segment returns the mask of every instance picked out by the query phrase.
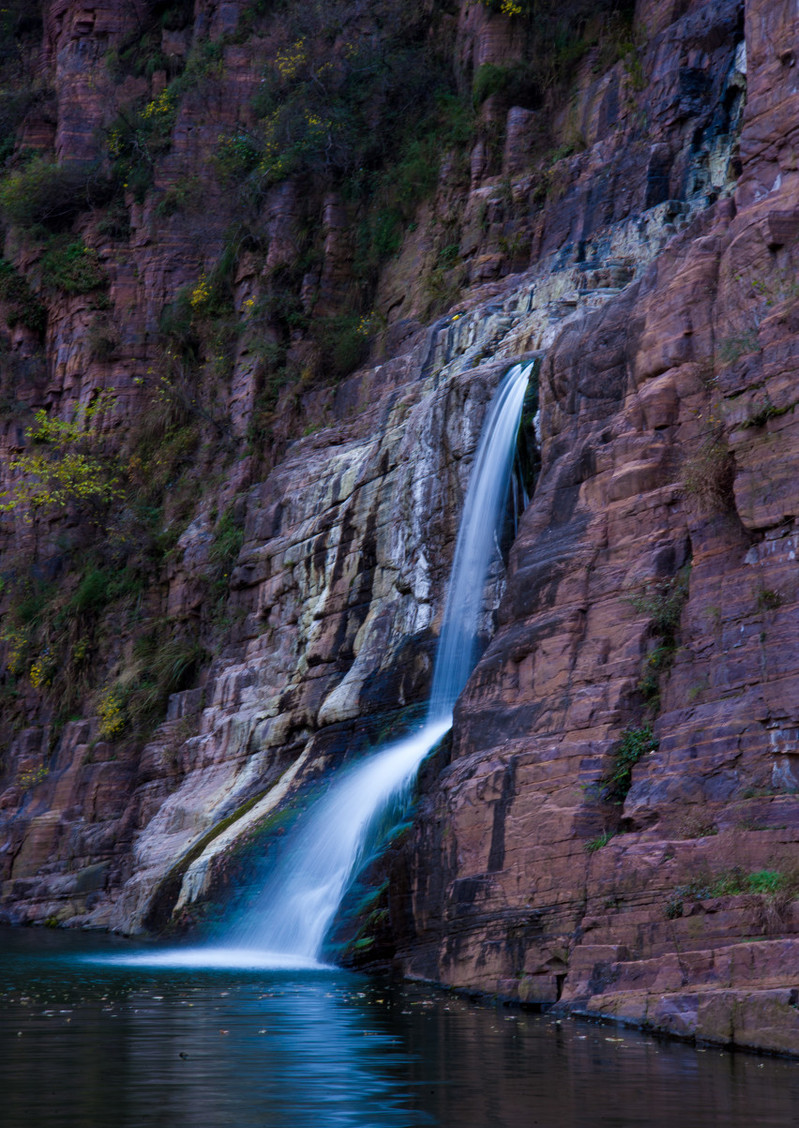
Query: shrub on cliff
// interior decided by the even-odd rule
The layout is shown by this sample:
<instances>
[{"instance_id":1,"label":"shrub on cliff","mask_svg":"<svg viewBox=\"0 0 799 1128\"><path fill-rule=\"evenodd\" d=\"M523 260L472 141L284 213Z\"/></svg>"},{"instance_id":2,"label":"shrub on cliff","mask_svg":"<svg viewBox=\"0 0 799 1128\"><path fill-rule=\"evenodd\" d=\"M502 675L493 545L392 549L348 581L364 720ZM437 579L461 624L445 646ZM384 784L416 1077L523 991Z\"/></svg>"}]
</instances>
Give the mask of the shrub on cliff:
<instances>
[{"instance_id":1,"label":"shrub on cliff","mask_svg":"<svg viewBox=\"0 0 799 1128\"><path fill-rule=\"evenodd\" d=\"M734 486L735 466L733 457L727 445L725 436L719 431L706 437L703 441L685 461L682 468L682 478L684 491L692 507L701 513L724 512L735 508Z\"/></svg>"},{"instance_id":2,"label":"shrub on cliff","mask_svg":"<svg viewBox=\"0 0 799 1128\"><path fill-rule=\"evenodd\" d=\"M8 174L0 185L0 206L7 220L24 229L42 227L51 232L65 229L85 209L105 203L111 197L111 183L96 165L73 164L61 165L41 157L35 157L22 167Z\"/></svg>"},{"instance_id":3,"label":"shrub on cliff","mask_svg":"<svg viewBox=\"0 0 799 1128\"><path fill-rule=\"evenodd\" d=\"M171 134L177 110L177 94L172 88L168 87L138 111L131 110L121 111L117 119L108 132L107 141L116 183L130 191L138 202L142 202L153 181L154 167L157 159L170 150Z\"/></svg>"},{"instance_id":4,"label":"shrub on cliff","mask_svg":"<svg viewBox=\"0 0 799 1128\"><path fill-rule=\"evenodd\" d=\"M142 734L152 729L163 717L170 695L190 687L196 680L197 674L209 657L201 645L191 640L168 636L175 624L167 623L160 628L137 638L133 648L133 664L126 669L124 678L105 687L98 695L96 707L99 720L99 735L104 740L115 741L127 731Z\"/></svg>"},{"instance_id":5,"label":"shrub on cliff","mask_svg":"<svg viewBox=\"0 0 799 1128\"><path fill-rule=\"evenodd\" d=\"M99 288L107 283L107 278L100 265L96 251L86 246L82 240L73 241L67 236L66 240L61 239L53 241L48 247L41 260L41 267L46 284L52 288L59 289L69 294L83 294Z\"/></svg>"},{"instance_id":6,"label":"shrub on cliff","mask_svg":"<svg viewBox=\"0 0 799 1128\"><path fill-rule=\"evenodd\" d=\"M474 74L472 91L474 103L478 106L491 96L501 95L506 102L515 106L534 108L539 100L539 92L534 69L527 65L518 63L507 66L485 63Z\"/></svg>"},{"instance_id":7,"label":"shrub on cliff","mask_svg":"<svg viewBox=\"0 0 799 1128\"><path fill-rule=\"evenodd\" d=\"M599 781L600 793L603 800L618 805L622 805L630 789L632 781L632 769L645 754L658 747L650 724L639 728L629 728L625 730L619 742L614 748L612 765Z\"/></svg>"},{"instance_id":8,"label":"shrub on cliff","mask_svg":"<svg viewBox=\"0 0 799 1128\"><path fill-rule=\"evenodd\" d=\"M25 432L31 446L10 462L9 469L18 475L14 489L0 493L0 513L21 510L29 521L35 509L45 506L65 507L71 504L78 504L95 508L105 506L119 495L118 473L114 463L103 452L97 417L112 405L112 399L104 393L85 411L83 419L63 420L50 415L43 409L35 413L35 423Z\"/></svg>"},{"instance_id":9,"label":"shrub on cliff","mask_svg":"<svg viewBox=\"0 0 799 1128\"><path fill-rule=\"evenodd\" d=\"M628 597L628 601L637 613L646 615L650 621L650 633L657 641L655 646L648 652L642 668L638 689L652 710L659 708L661 677L670 669L677 651L679 630L683 610L689 596L690 564L686 564L673 576L647 582Z\"/></svg>"},{"instance_id":10,"label":"shrub on cliff","mask_svg":"<svg viewBox=\"0 0 799 1128\"><path fill-rule=\"evenodd\" d=\"M16 269L13 264L5 259L0 259L0 298L6 305L6 322L11 327L21 324L37 334L43 333L46 325L47 311L24 277Z\"/></svg>"},{"instance_id":11,"label":"shrub on cliff","mask_svg":"<svg viewBox=\"0 0 799 1128\"><path fill-rule=\"evenodd\" d=\"M333 53L329 45L336 32L330 14L304 12L298 26L299 36L278 50L264 72L253 108L261 123L261 155L257 167L257 182L263 187L299 174L329 182L372 172L388 161L409 136L418 134L419 127L441 93L453 85L446 71L436 65L435 51L424 34L417 14L400 7L387 13L380 41L354 36ZM228 157L226 145L219 158ZM433 164L437 167L440 149Z\"/></svg>"},{"instance_id":12,"label":"shrub on cliff","mask_svg":"<svg viewBox=\"0 0 799 1128\"><path fill-rule=\"evenodd\" d=\"M475 77L475 99L478 104L491 93L503 93L513 104L526 105L534 101L545 90L572 77L574 67L592 47L613 48L612 57L620 58L635 50L629 41L636 0L479 0L484 8L526 27L526 63L507 68L490 65L480 68Z\"/></svg>"}]
</instances>

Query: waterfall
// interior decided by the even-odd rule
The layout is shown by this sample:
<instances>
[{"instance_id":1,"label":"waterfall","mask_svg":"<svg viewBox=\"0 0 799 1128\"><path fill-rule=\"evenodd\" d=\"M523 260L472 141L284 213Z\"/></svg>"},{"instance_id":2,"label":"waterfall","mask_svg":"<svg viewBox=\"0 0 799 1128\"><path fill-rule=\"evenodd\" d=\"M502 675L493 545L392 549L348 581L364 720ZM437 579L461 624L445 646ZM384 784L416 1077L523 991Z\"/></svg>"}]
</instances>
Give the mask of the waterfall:
<instances>
[{"instance_id":1,"label":"waterfall","mask_svg":"<svg viewBox=\"0 0 799 1128\"><path fill-rule=\"evenodd\" d=\"M432 692L426 721L420 731L381 750L337 779L324 797L317 801L285 850L254 907L228 935L228 941L242 948L273 954L279 963L311 964L319 959L324 939L349 884L367 856L380 825L391 810L399 813L405 805L420 764L451 727L453 707L472 669L485 583L506 501L523 402L532 364L514 366L505 376L489 408L476 453L459 530L434 671Z\"/></svg>"},{"instance_id":2,"label":"waterfall","mask_svg":"<svg viewBox=\"0 0 799 1128\"><path fill-rule=\"evenodd\" d=\"M436 659L429 711L429 720L450 715L474 665L478 623L488 569L495 547L509 486L521 413L530 372L532 365L515 365L505 376L493 400L483 427L471 475L458 535Z\"/></svg>"}]
</instances>

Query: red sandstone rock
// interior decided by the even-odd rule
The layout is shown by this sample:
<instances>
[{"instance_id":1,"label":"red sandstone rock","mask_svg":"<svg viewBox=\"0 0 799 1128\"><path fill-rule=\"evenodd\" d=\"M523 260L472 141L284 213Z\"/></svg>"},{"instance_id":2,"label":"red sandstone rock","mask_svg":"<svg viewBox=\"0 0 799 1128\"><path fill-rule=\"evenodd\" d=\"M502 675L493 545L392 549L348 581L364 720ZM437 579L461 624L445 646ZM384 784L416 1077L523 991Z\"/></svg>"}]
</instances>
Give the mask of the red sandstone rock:
<instances>
[{"instance_id":1,"label":"red sandstone rock","mask_svg":"<svg viewBox=\"0 0 799 1128\"><path fill-rule=\"evenodd\" d=\"M546 362L542 380L543 469L513 551L499 630L470 681L457 710L453 765L425 801L415 852L414 936L403 959L407 970L455 984L581 1007L685 1035L795 1051L796 1019L788 1000L796 966L780 941L762 941L762 951L780 950L770 972L744 958L751 933L795 935L796 915L762 897L706 899L714 881L738 866L738 873L794 873L796 808L792 737L797 725L794 682L797 616L794 534L797 501L790 312L794 302L778 279L793 275L792 178L772 183L762 200L764 120L779 147L786 104L774 90L774 64L763 42L766 21L774 44L794 26L786 11L747 5L749 103L741 146L745 160L737 214L728 207L711 209L665 249L641 280L596 315L564 331ZM629 795L613 821L591 792L624 728L652 717L639 692L654 628L635 606L636 591L656 576L671 576L690 562L690 585L671 667L660 675L660 704L653 727L659 747L634 766ZM731 959L724 995L706 995L707 974L694 965L694 950L710 968ZM579 850L605 826L618 833L594 853ZM777 802L787 829L771 837L768 810ZM708 454L708 441L730 446L733 492L727 493L725 445ZM511 781L508 789L485 791L485 771ZM554 951L561 951L558 983L547 970ZM445 867L432 888L428 874L435 856ZM738 1006L748 1014L742 1025L729 1017ZM783 993L747 992L774 983Z\"/></svg>"}]
</instances>

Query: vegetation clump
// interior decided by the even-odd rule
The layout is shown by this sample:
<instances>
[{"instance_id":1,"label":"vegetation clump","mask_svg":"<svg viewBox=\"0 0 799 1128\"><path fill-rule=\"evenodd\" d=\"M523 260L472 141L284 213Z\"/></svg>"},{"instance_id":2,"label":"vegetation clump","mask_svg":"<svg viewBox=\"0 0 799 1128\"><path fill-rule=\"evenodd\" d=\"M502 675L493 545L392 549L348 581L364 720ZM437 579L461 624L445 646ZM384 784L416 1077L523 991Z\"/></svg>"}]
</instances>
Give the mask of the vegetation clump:
<instances>
[{"instance_id":1,"label":"vegetation clump","mask_svg":"<svg viewBox=\"0 0 799 1128\"><path fill-rule=\"evenodd\" d=\"M112 184L96 165L88 166L82 163L61 164L42 156L34 156L19 168L8 173L0 184L0 207L8 220L22 229L47 235L64 231L81 212L108 201L112 193Z\"/></svg>"},{"instance_id":2,"label":"vegetation clump","mask_svg":"<svg viewBox=\"0 0 799 1128\"><path fill-rule=\"evenodd\" d=\"M624 731L620 740L613 750L611 766L599 781L599 791L603 801L622 806L631 787L633 768L646 753L658 749L651 725L645 725L639 728L629 728ZM604 845L609 838L599 844Z\"/></svg>"},{"instance_id":3,"label":"vegetation clump","mask_svg":"<svg viewBox=\"0 0 799 1128\"><path fill-rule=\"evenodd\" d=\"M722 434L714 434L705 438L695 452L683 464L683 486L685 493L696 509L703 513L725 511L734 507L734 461Z\"/></svg>"},{"instance_id":4,"label":"vegetation clump","mask_svg":"<svg viewBox=\"0 0 799 1128\"><path fill-rule=\"evenodd\" d=\"M230 505L217 521L214 531L214 537L209 553L209 568L207 577L212 599L219 608L229 590L230 576L244 541L244 530L240 522L235 521L234 506Z\"/></svg>"},{"instance_id":5,"label":"vegetation clump","mask_svg":"<svg viewBox=\"0 0 799 1128\"><path fill-rule=\"evenodd\" d=\"M606 54L613 49L613 59L623 59L637 87L635 68L637 57L631 35L634 0L563 0L557 5L544 0L479 0L483 7L524 27L527 33L527 76L524 88L530 93L537 90L539 102L547 90L571 76L575 67L592 48L599 48Z\"/></svg>"},{"instance_id":6,"label":"vegetation clump","mask_svg":"<svg viewBox=\"0 0 799 1128\"><path fill-rule=\"evenodd\" d=\"M699 878L675 888L665 907L665 916L669 919L677 919L683 915L685 902L690 900L699 901L748 894L764 898L766 902L766 912L760 915L767 928L773 921L773 917L799 896L799 880L796 873L766 868L746 873L739 866L723 871L714 877Z\"/></svg>"},{"instance_id":7,"label":"vegetation clump","mask_svg":"<svg viewBox=\"0 0 799 1128\"><path fill-rule=\"evenodd\" d=\"M608 828L595 838L586 842L584 848L587 853L592 854L598 851L608 844L615 836L615 832Z\"/></svg>"},{"instance_id":8,"label":"vegetation clump","mask_svg":"<svg viewBox=\"0 0 799 1128\"><path fill-rule=\"evenodd\" d=\"M638 687L640 692L649 706L655 710L659 704L661 676L672 666L677 649L677 639L682 612L689 595L690 565L686 565L671 577L650 581L629 597L628 601L637 613L646 615L650 622L650 630L657 643L647 654Z\"/></svg>"},{"instance_id":9,"label":"vegetation clump","mask_svg":"<svg viewBox=\"0 0 799 1128\"><path fill-rule=\"evenodd\" d=\"M144 735L162 718L170 695L190 687L195 681L199 670L208 657L205 649L195 641L178 637L165 638L163 629L155 629L137 638L134 648L134 662L125 680L119 679L102 691L97 704L100 738L114 742L127 731Z\"/></svg>"},{"instance_id":10,"label":"vegetation clump","mask_svg":"<svg viewBox=\"0 0 799 1128\"><path fill-rule=\"evenodd\" d=\"M6 322L11 329L19 323L38 335L43 334L47 320L46 308L23 275L19 273L12 263L0 257L0 298L7 307Z\"/></svg>"},{"instance_id":11,"label":"vegetation clump","mask_svg":"<svg viewBox=\"0 0 799 1128\"><path fill-rule=\"evenodd\" d=\"M30 769L22 772L18 779L18 785L22 790L27 791L33 789L45 780L49 774L49 769L43 765L35 769Z\"/></svg>"},{"instance_id":12,"label":"vegetation clump","mask_svg":"<svg viewBox=\"0 0 799 1128\"><path fill-rule=\"evenodd\" d=\"M47 247L41 261L42 273L47 286L58 289L68 294L82 294L90 292L107 284L107 278L100 265L97 252L89 247L81 240L65 240L55 240Z\"/></svg>"},{"instance_id":13,"label":"vegetation clump","mask_svg":"<svg viewBox=\"0 0 799 1128\"><path fill-rule=\"evenodd\" d=\"M13 491L0 492L0 512L22 510L26 520L30 521L35 510L43 506L65 507L74 503L95 508L104 506L119 496L119 475L113 457L104 453L99 423L103 413L111 408L114 399L109 395L100 395L81 415L69 420L60 419L41 409L35 413L34 424L25 431L31 448L10 461L9 469L21 477Z\"/></svg>"}]
</instances>

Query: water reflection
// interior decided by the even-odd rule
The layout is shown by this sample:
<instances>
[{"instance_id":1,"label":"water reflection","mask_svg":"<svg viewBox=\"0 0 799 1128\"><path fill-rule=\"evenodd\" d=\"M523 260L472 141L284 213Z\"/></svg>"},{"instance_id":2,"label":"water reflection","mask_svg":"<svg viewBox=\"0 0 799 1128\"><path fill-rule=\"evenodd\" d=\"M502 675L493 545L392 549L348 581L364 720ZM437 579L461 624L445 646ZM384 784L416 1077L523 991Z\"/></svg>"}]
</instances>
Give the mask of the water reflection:
<instances>
[{"instance_id":1,"label":"water reflection","mask_svg":"<svg viewBox=\"0 0 799 1128\"><path fill-rule=\"evenodd\" d=\"M67 1128L223 1126L407 1128L423 1125L465 1128L540 1125L550 1128L674 1128L752 1128L780 1128L793 1123L799 1100L799 1066L793 1062L694 1049L604 1027L552 1020L503 1008L477 1007L450 996L373 981L335 971L241 971L135 967L84 960L87 937L27 932L0 936L0 1119L7 1128L45 1124ZM124 954L126 947L109 939L93 941L96 955Z\"/></svg>"}]
</instances>

